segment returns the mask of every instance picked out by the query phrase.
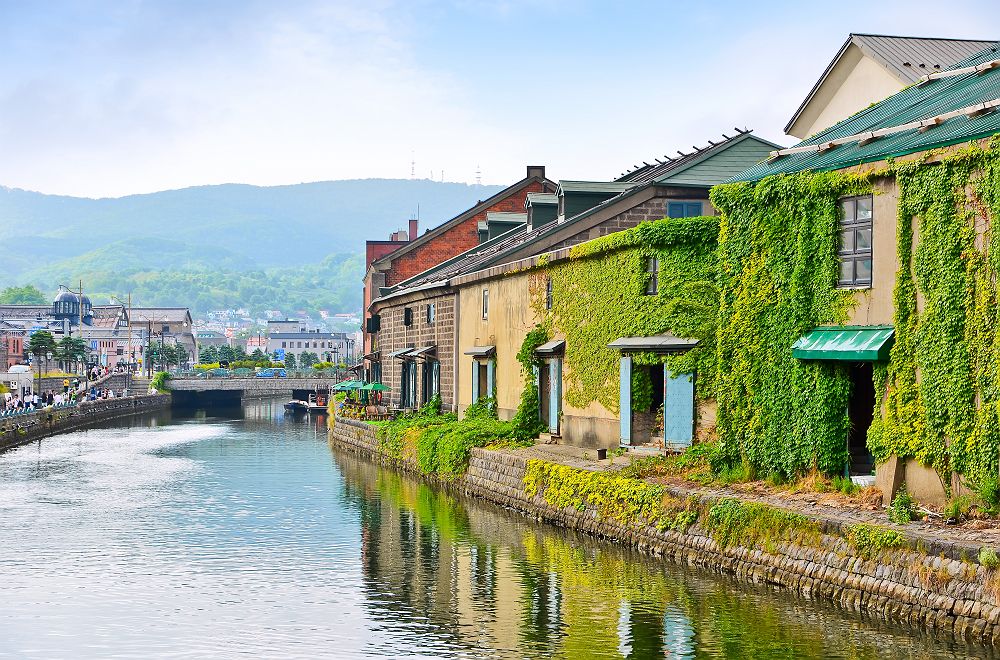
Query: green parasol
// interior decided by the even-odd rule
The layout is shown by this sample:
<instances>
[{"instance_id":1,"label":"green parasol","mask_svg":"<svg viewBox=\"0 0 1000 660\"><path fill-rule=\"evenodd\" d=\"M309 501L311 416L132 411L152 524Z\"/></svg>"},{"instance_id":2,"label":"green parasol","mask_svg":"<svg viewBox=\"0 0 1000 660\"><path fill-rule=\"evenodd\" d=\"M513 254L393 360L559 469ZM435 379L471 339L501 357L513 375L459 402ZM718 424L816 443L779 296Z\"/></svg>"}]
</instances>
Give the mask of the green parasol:
<instances>
[{"instance_id":1,"label":"green parasol","mask_svg":"<svg viewBox=\"0 0 1000 660\"><path fill-rule=\"evenodd\" d=\"M387 391L391 389L389 387L381 383L371 383L359 388L366 391Z\"/></svg>"}]
</instances>

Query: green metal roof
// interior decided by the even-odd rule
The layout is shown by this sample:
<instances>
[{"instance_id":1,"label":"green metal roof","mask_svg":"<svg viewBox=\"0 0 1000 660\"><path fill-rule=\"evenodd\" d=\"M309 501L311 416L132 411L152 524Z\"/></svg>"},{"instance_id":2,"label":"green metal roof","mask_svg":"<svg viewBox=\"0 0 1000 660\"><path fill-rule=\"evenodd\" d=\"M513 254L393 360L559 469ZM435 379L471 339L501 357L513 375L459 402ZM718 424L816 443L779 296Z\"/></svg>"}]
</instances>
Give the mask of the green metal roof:
<instances>
[{"instance_id":1,"label":"green metal roof","mask_svg":"<svg viewBox=\"0 0 1000 660\"><path fill-rule=\"evenodd\" d=\"M497 222L502 223L516 224L525 223L527 219L527 214L522 212L487 212L487 223L493 223Z\"/></svg>"},{"instance_id":2,"label":"green metal roof","mask_svg":"<svg viewBox=\"0 0 1000 660\"><path fill-rule=\"evenodd\" d=\"M551 193L528 193L526 197L526 206L543 205L558 205L558 195Z\"/></svg>"},{"instance_id":3,"label":"green metal roof","mask_svg":"<svg viewBox=\"0 0 1000 660\"><path fill-rule=\"evenodd\" d=\"M793 344L793 356L800 359L820 360L865 361L883 361L888 359L894 337L894 330L892 326L835 326L817 328L807 333Z\"/></svg>"},{"instance_id":4,"label":"green metal roof","mask_svg":"<svg viewBox=\"0 0 1000 660\"><path fill-rule=\"evenodd\" d=\"M734 177L730 181L755 181L770 175L808 170L832 170L909 154L944 146L966 142L1000 133L1000 110L970 118L964 115L951 118L922 132L916 128L881 137L864 145L854 141L819 152L796 153L779 157L757 165ZM824 144L836 139L903 125L1000 98L1000 66L980 73L973 72L932 80L923 84L911 86L800 143L797 147ZM977 65L999 58L1000 43L950 67L956 69Z\"/></svg>"},{"instance_id":5,"label":"green metal roof","mask_svg":"<svg viewBox=\"0 0 1000 660\"><path fill-rule=\"evenodd\" d=\"M617 194L636 186L637 184L633 182L610 182L588 181L570 181L560 180L557 194L569 192L605 194Z\"/></svg>"}]
</instances>

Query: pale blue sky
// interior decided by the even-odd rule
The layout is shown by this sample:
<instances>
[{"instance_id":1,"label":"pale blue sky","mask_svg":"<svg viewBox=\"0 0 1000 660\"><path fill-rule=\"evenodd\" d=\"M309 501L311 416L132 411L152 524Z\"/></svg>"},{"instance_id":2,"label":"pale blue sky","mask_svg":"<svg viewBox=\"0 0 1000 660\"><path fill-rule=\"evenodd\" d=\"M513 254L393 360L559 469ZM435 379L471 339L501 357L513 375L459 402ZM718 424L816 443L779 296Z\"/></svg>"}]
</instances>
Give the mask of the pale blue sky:
<instances>
[{"instance_id":1,"label":"pale blue sky","mask_svg":"<svg viewBox=\"0 0 1000 660\"><path fill-rule=\"evenodd\" d=\"M552 178L608 178L641 160L703 144L735 126L752 128L768 139L790 145L781 128L850 32L1000 39L1000 15L994 2L722 2L607 2L455 0L451 2L185 1L0 1L0 185L84 196L112 196L208 183L241 182L265 185L344 178L409 177L412 158L418 176L472 182L478 165L485 183L506 183L521 177L526 163L546 164Z\"/></svg>"}]
</instances>

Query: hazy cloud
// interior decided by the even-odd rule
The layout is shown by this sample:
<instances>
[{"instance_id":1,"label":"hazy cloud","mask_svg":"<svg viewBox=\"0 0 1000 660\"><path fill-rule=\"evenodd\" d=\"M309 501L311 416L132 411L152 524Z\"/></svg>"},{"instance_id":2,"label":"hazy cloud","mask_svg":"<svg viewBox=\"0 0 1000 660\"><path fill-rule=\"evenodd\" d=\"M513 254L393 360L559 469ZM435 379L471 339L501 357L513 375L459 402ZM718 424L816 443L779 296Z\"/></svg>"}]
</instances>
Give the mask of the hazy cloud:
<instances>
[{"instance_id":1,"label":"hazy cloud","mask_svg":"<svg viewBox=\"0 0 1000 660\"><path fill-rule=\"evenodd\" d=\"M0 4L0 185L88 196L114 195L228 181L268 184L342 178L409 177L411 157L417 160L417 175L471 182L479 165L487 182L508 182L522 175L526 162L547 164L553 177L612 177L633 162L705 142L735 125L755 127L765 137L784 140L780 129L850 31L987 38L1000 37L999 22L987 1L942 7L929 3L841 3L839 12L793 3L756 4L754 12L737 3L583 3L462 0L454 3L418 2L4 2Z\"/></svg>"}]
</instances>

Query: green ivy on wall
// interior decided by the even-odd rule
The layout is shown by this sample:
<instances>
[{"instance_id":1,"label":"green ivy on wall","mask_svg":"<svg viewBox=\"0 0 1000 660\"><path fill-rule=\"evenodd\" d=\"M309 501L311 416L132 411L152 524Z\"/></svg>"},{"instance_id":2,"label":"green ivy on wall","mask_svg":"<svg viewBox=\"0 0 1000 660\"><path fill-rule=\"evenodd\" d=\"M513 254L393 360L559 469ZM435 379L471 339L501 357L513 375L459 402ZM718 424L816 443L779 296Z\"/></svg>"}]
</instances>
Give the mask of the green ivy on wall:
<instances>
[{"instance_id":1,"label":"green ivy on wall","mask_svg":"<svg viewBox=\"0 0 1000 660\"><path fill-rule=\"evenodd\" d=\"M935 466L944 477L956 470L974 485L984 479L996 479L1000 445L1000 423L997 368L1000 363L1000 338L997 327L997 275L1000 270L1000 238L987 229L1000 210L1000 151L996 137L985 148L975 145L944 156L928 152L923 160L894 163L864 173L810 172L770 177L755 183L734 183L713 188L712 202L723 214L719 241L718 398L720 449L731 463L742 462L758 473L792 476L816 467L827 473L839 473L846 463L847 405L850 389L846 368L835 363L797 360L790 355L793 342L818 324L843 324L854 300L849 292L837 290L836 232L839 197L871 193L873 180L894 178L898 187L897 271L894 292L895 341L889 363L875 366L876 411L867 442L878 463L894 455Z\"/></svg>"},{"instance_id":2,"label":"green ivy on wall","mask_svg":"<svg viewBox=\"0 0 1000 660\"><path fill-rule=\"evenodd\" d=\"M1000 270L1000 236L990 230L990 220L1000 216L1000 153L996 137L984 148L973 144L934 164L910 162L893 167L899 190L897 250L900 265L894 289L896 340L889 364L879 376L885 395L885 417L873 424L868 444L879 461L894 454L933 466L945 477L956 471L974 486L996 479L1000 457L1000 424L997 368L1000 363L1000 337L997 325L997 281Z\"/></svg>"},{"instance_id":3,"label":"green ivy on wall","mask_svg":"<svg viewBox=\"0 0 1000 660\"><path fill-rule=\"evenodd\" d=\"M818 325L844 323L851 305L851 294L833 289L837 278L836 233L839 197L871 192L870 184L863 178L844 173L804 173L767 178L755 184L739 183L713 187L711 201L723 214L719 243L720 312L718 326L717 426L722 454L733 464L742 462L761 476L775 473L789 477L816 467L827 473L842 471L846 460L847 408L849 382L845 368L828 362L803 362L792 357L791 346L797 338Z\"/></svg>"},{"instance_id":4,"label":"green ivy on wall","mask_svg":"<svg viewBox=\"0 0 1000 660\"><path fill-rule=\"evenodd\" d=\"M668 359L668 367L677 372L698 372L698 397L710 399L713 393L715 353L714 332L705 333L705 328L714 328L717 305L713 287L716 242L720 220L716 217L657 220L571 248L569 260L540 264L532 286L532 306L552 332L566 337L564 384L566 402L580 409L596 401L613 413L619 410L619 353L607 345L622 336L649 336L670 332L678 336L698 338L701 344L687 354ZM657 295L644 295L648 279L647 260L654 255L659 259ZM552 279L552 309L545 310L545 278Z\"/></svg>"}]
</instances>

